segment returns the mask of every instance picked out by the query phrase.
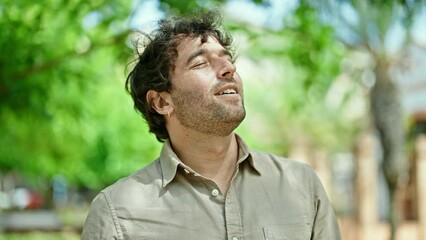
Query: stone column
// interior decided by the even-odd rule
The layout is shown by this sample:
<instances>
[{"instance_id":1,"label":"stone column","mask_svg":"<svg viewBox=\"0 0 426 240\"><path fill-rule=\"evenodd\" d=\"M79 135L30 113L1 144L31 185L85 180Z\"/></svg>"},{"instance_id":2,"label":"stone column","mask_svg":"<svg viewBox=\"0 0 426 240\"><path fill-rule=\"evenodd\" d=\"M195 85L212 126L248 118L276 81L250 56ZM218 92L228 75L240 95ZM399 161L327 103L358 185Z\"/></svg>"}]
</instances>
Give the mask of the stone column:
<instances>
[{"instance_id":1,"label":"stone column","mask_svg":"<svg viewBox=\"0 0 426 240\"><path fill-rule=\"evenodd\" d=\"M417 173L416 174L417 178L417 183L418 211L418 240L426 240L426 135L421 135L417 137L415 144L416 154Z\"/></svg>"},{"instance_id":2,"label":"stone column","mask_svg":"<svg viewBox=\"0 0 426 240\"><path fill-rule=\"evenodd\" d=\"M314 153L314 168L323 185L324 188L330 200L331 200L332 196L332 191L331 193L332 187L332 181L330 167L328 156L325 150L316 150Z\"/></svg>"},{"instance_id":3,"label":"stone column","mask_svg":"<svg viewBox=\"0 0 426 240\"><path fill-rule=\"evenodd\" d=\"M289 157L290 159L300 161L308 164L312 166L312 161L310 152L310 148L308 139L302 136L298 136L300 137L296 137L291 148L290 147Z\"/></svg>"},{"instance_id":4,"label":"stone column","mask_svg":"<svg viewBox=\"0 0 426 240\"><path fill-rule=\"evenodd\" d=\"M377 171L378 169L376 157L376 153L377 139L371 134L367 133L360 136L357 143L356 150L356 187L358 203L358 221L359 225L358 238L360 240L377 240L378 214L378 195L377 197L378 189L378 175Z\"/></svg>"}]
</instances>

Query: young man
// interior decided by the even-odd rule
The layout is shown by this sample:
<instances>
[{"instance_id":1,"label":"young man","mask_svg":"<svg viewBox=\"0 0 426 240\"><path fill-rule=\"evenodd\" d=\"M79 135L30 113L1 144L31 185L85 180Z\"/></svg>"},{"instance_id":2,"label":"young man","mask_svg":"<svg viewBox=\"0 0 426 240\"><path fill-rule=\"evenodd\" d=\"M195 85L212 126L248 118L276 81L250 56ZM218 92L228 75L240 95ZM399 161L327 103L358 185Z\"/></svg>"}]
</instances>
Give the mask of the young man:
<instances>
[{"instance_id":1,"label":"young man","mask_svg":"<svg viewBox=\"0 0 426 240\"><path fill-rule=\"evenodd\" d=\"M143 169L103 190L93 202L83 230L82 239L215 239L220 240L297 239L332 240L341 238L335 216L321 184L314 172L306 165L270 154L250 149L234 131L245 117L242 82L233 62L230 36L220 30L220 19L212 13L205 13L198 16L187 18L176 18L160 22L159 27L150 41L139 55L138 62L128 77L126 84L137 108L149 124L150 130L164 144L159 158Z\"/></svg>"}]
</instances>

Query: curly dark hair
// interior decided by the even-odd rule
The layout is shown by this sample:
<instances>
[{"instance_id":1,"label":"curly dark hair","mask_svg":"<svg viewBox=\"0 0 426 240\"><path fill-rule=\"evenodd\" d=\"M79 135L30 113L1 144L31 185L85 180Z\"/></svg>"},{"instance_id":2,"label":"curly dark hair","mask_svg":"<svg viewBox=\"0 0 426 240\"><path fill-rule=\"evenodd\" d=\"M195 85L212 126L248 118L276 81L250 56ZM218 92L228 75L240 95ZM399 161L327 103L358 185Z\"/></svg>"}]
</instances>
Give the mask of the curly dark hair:
<instances>
[{"instance_id":1,"label":"curly dark hair","mask_svg":"<svg viewBox=\"0 0 426 240\"><path fill-rule=\"evenodd\" d=\"M138 42L135 43L135 48L137 55L136 64L127 77L125 85L127 91L131 96L134 102L135 109L140 112L145 119L149 126L150 132L155 134L158 141L163 142L170 137L165 126L165 118L152 108L151 101L147 102L146 95L149 90L160 92L164 91L169 92L172 88L172 84L170 80L170 74L174 69L174 64L178 54L177 48L183 39L188 38L196 38L201 37L201 42L206 42L209 36L214 36L226 50L232 52L232 38L230 34L222 29L222 19L220 15L211 11L206 12L199 12L198 14L184 17L174 17L170 19L159 21L158 28L150 34L142 33L148 42L144 44L143 52L138 52Z\"/></svg>"}]
</instances>

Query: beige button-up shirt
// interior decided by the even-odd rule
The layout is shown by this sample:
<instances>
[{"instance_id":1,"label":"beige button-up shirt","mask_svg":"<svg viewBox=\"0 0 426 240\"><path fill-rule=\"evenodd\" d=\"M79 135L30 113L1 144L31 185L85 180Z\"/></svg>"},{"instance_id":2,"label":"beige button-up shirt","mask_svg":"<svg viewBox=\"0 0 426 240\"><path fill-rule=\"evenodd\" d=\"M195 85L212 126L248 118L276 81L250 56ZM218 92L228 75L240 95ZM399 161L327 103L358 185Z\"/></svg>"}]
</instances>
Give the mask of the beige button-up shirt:
<instances>
[{"instance_id":1,"label":"beige button-up shirt","mask_svg":"<svg viewBox=\"0 0 426 240\"><path fill-rule=\"evenodd\" d=\"M330 240L341 239L335 216L322 186L314 171L307 165L270 154L249 149L239 137L239 155L237 171L225 196L214 182L198 174L181 162L173 151L169 142L165 142L159 158L149 165L130 176L119 181L102 191L93 201L82 234L82 240L113 239L168 239L197 240L201 239L236 240L282 239L295 240Z\"/></svg>"}]
</instances>

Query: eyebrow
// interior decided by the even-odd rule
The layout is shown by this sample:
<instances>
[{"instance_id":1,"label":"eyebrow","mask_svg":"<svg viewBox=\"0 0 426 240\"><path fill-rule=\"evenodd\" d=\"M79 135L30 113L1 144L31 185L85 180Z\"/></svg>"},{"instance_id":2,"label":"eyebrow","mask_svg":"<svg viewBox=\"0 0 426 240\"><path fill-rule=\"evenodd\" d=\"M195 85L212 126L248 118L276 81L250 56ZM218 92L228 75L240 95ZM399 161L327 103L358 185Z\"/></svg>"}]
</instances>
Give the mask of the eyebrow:
<instances>
[{"instance_id":1,"label":"eyebrow","mask_svg":"<svg viewBox=\"0 0 426 240\"><path fill-rule=\"evenodd\" d=\"M195 58L201 55L203 55L207 53L208 52L204 49L198 49L198 50L191 54L188 58L186 62L186 66L187 65ZM232 58L234 57L232 55L231 52L225 49L223 49L220 53L221 56L226 55Z\"/></svg>"},{"instance_id":2,"label":"eyebrow","mask_svg":"<svg viewBox=\"0 0 426 240\"><path fill-rule=\"evenodd\" d=\"M188 59L187 58L186 65L187 65L195 58L206 53L207 52L203 49L198 49L198 50L191 54Z\"/></svg>"},{"instance_id":3,"label":"eyebrow","mask_svg":"<svg viewBox=\"0 0 426 240\"><path fill-rule=\"evenodd\" d=\"M226 55L230 57L232 59L233 59L233 55L232 54L229 50L223 49L221 53L222 55Z\"/></svg>"}]
</instances>

